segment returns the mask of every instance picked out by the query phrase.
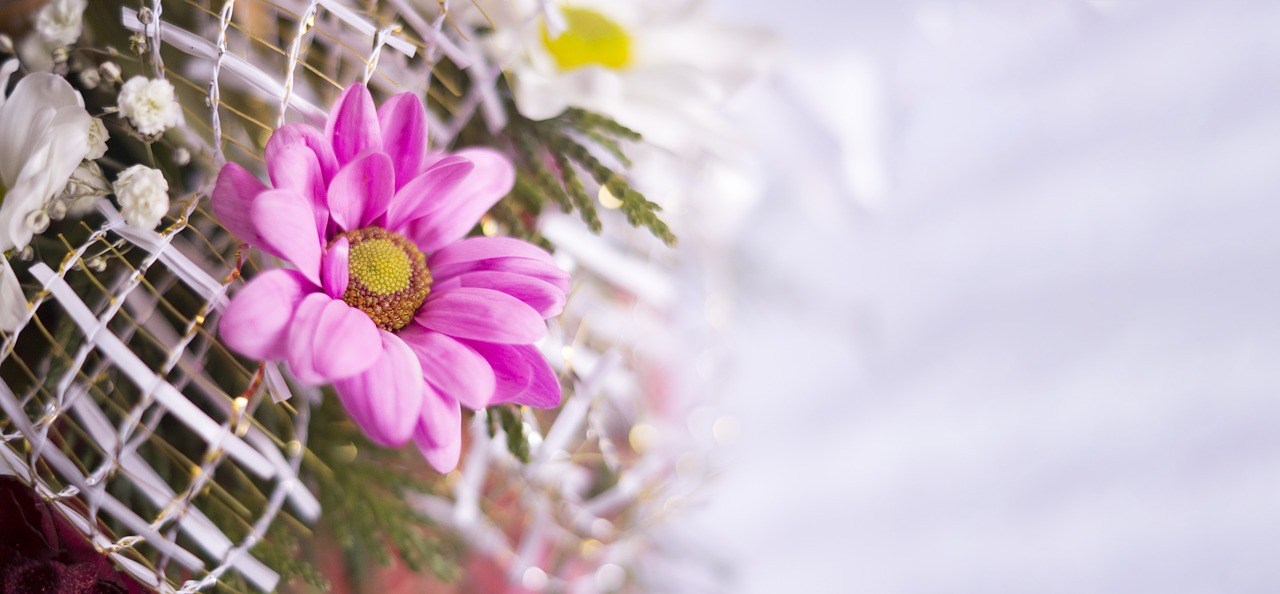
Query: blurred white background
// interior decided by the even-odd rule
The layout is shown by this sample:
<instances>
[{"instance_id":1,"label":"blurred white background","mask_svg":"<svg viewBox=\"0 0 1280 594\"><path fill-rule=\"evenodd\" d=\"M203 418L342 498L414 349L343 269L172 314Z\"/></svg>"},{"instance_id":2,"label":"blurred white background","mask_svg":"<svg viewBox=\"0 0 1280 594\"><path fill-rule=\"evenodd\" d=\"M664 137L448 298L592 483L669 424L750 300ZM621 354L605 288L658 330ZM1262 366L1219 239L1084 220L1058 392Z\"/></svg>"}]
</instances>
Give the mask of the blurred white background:
<instances>
[{"instance_id":1,"label":"blurred white background","mask_svg":"<svg viewBox=\"0 0 1280 594\"><path fill-rule=\"evenodd\" d=\"M778 28L786 49L776 75L736 108L761 157L767 191L738 234L728 263L738 287L720 393L742 428L729 465L693 525L725 565L732 593L1280 593L1280 254L1280 1L1016 0L999 2L878 0L719 0L720 13L732 20Z\"/></svg>"}]
</instances>

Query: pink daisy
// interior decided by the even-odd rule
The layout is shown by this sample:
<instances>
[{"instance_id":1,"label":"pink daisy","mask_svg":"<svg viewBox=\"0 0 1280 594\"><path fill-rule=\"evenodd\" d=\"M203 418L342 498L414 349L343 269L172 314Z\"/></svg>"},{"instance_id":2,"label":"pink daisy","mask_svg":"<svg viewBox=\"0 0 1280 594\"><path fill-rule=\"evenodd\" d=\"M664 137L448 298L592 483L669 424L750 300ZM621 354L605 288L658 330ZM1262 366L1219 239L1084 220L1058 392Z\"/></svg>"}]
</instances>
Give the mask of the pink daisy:
<instances>
[{"instance_id":1,"label":"pink daisy","mask_svg":"<svg viewBox=\"0 0 1280 594\"><path fill-rule=\"evenodd\" d=\"M213 212L229 230L248 243L293 265L259 274L232 298L219 325L226 346L252 359L286 362L297 380L312 385L332 383L347 412L374 443L397 447L413 439L433 467L444 473L456 467L460 452L461 405L474 409L507 402L550 408L560 402L560 383L533 343L546 335L545 319L561 312L569 279L544 250L510 237L465 237L487 210L513 187L515 170L505 155L478 147L451 154L428 154L425 110L417 97L407 93L395 96L377 110L366 87L356 83L340 96L323 131L303 124L289 124L274 132L264 151L272 188L243 168L229 162L220 173L212 197Z\"/></svg>"}]
</instances>

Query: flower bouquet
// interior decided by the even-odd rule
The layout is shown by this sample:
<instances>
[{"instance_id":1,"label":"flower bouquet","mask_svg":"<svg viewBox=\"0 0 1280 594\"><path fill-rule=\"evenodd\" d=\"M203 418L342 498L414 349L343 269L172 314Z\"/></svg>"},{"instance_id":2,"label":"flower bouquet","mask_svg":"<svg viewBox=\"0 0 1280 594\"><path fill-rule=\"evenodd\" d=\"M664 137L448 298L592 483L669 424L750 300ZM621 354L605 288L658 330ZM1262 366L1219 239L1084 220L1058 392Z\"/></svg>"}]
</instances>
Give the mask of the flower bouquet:
<instances>
[{"instance_id":1,"label":"flower bouquet","mask_svg":"<svg viewBox=\"0 0 1280 594\"><path fill-rule=\"evenodd\" d=\"M761 35L714 23L699 3L355 0L4 1L0 52L0 472L8 503L0 502L0 590L47 591L670 591L654 564L679 563L664 549L661 525L698 493L716 418L676 369L701 343L680 344L681 303L707 297L676 282L699 252L674 251L677 235L705 240L689 217L714 207L697 175L733 151L732 133L719 111L727 97L761 69Z\"/></svg>"}]
</instances>

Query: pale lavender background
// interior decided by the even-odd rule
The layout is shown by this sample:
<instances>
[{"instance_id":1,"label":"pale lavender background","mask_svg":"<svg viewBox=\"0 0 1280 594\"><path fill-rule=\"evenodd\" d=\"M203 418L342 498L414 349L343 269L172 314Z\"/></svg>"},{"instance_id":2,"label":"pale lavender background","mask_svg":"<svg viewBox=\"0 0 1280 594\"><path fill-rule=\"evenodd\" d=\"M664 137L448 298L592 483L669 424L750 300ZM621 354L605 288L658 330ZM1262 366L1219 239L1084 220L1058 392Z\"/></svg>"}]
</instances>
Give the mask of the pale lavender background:
<instances>
[{"instance_id":1,"label":"pale lavender background","mask_svg":"<svg viewBox=\"0 0 1280 594\"><path fill-rule=\"evenodd\" d=\"M743 423L734 463L710 492L712 503L688 525L721 560L731 593L1011 593L1280 593L1280 36L1280 1L1131 1L720 0L722 15L778 28L791 48L779 77L739 108L765 158L767 193L746 222L729 263L740 281L721 400Z\"/></svg>"}]
</instances>

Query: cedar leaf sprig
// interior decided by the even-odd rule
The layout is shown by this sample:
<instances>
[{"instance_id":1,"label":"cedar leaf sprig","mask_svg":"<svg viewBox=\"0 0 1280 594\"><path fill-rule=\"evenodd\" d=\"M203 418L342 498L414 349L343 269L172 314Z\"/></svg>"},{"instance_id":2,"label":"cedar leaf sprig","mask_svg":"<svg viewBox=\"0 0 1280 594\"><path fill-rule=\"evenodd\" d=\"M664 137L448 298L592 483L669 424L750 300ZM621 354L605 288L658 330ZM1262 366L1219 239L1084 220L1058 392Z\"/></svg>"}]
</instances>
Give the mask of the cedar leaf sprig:
<instances>
[{"instance_id":1,"label":"cedar leaf sprig","mask_svg":"<svg viewBox=\"0 0 1280 594\"><path fill-rule=\"evenodd\" d=\"M676 246L677 238L660 216L662 208L631 186L624 174L605 163L596 155L603 153L619 163L623 170L631 165L623 143L642 141L641 135L604 115L572 107L559 116L541 121L528 120L514 113L506 131L512 141L517 163L517 182L511 196L522 211L537 215L548 199L566 212L576 211L591 231L598 234L604 229L595 201L587 188L586 179L603 188L620 202L620 209L632 226L645 228L669 246ZM502 222L526 232L526 236L533 236L532 217L521 217L515 211L498 215Z\"/></svg>"}]
</instances>

